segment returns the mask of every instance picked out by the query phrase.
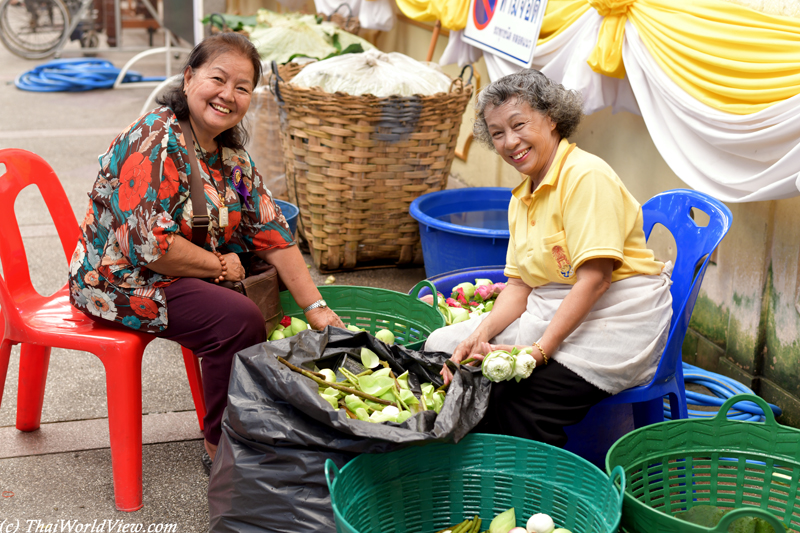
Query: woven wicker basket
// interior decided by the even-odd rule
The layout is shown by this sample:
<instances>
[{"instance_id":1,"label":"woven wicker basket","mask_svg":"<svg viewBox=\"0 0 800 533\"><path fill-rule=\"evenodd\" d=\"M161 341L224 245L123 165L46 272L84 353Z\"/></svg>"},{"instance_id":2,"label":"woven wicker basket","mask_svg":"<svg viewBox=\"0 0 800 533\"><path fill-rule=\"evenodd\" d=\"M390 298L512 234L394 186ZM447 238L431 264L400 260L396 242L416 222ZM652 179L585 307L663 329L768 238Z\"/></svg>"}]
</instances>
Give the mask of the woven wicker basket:
<instances>
[{"instance_id":1,"label":"woven wicker basket","mask_svg":"<svg viewBox=\"0 0 800 533\"><path fill-rule=\"evenodd\" d=\"M274 198L289 201L285 178L285 169L283 153L281 146L280 133L279 107L275 99L270 83L271 73L265 72L262 81L262 86L267 90L258 90L254 94L248 114L250 137L247 149L264 181ZM286 65L279 67L280 76L287 81L293 78L302 68L298 65L291 62Z\"/></svg>"},{"instance_id":2,"label":"woven wicker basket","mask_svg":"<svg viewBox=\"0 0 800 533\"><path fill-rule=\"evenodd\" d=\"M380 98L372 95L355 96L299 87L285 81L278 81L277 88L281 105L281 129L289 199L300 208L299 232L308 243L316 267L323 271L342 270L385 264L422 263L418 223L409 216L409 205L418 196L443 189L446 185L464 112L472 94L472 88L457 77L449 92L429 96L391 97Z\"/></svg>"}]
</instances>

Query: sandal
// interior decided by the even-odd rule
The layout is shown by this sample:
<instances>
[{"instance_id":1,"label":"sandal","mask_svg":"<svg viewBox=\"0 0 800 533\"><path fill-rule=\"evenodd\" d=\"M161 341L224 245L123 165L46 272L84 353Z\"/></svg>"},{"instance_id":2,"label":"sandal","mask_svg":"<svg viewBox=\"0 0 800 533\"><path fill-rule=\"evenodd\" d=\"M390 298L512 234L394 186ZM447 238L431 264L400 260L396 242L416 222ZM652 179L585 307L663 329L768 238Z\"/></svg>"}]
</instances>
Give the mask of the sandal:
<instances>
[{"instance_id":1,"label":"sandal","mask_svg":"<svg viewBox=\"0 0 800 533\"><path fill-rule=\"evenodd\" d=\"M207 475L210 475L210 472L213 465L213 462L210 457L207 451L204 451L201 456L201 463L202 463Z\"/></svg>"}]
</instances>

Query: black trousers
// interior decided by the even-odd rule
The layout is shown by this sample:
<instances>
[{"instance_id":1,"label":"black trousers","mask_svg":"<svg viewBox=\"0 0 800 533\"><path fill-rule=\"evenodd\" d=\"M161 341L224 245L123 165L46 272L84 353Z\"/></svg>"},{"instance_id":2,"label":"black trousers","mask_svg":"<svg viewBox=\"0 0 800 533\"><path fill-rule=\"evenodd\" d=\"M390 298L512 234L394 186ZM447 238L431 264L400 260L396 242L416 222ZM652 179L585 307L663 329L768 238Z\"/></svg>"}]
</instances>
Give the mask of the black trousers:
<instances>
[{"instance_id":1,"label":"black trousers","mask_svg":"<svg viewBox=\"0 0 800 533\"><path fill-rule=\"evenodd\" d=\"M546 365L538 366L530 377L519 382L515 380L493 383L487 414L472 432L509 435L524 438L562 447L567 443L567 437L563 427L581 422L592 406L611 395L589 383L579 376L553 359Z\"/></svg>"}]
</instances>

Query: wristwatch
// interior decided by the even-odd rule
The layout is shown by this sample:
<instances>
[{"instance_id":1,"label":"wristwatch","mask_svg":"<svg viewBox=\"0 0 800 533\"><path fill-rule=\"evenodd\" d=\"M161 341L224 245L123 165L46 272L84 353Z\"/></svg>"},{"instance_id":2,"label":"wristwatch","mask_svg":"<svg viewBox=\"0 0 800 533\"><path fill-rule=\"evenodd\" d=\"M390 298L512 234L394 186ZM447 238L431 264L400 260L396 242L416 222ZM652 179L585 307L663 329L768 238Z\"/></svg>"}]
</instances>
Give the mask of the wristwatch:
<instances>
[{"instance_id":1,"label":"wristwatch","mask_svg":"<svg viewBox=\"0 0 800 533\"><path fill-rule=\"evenodd\" d=\"M304 314L314 309L328 307L326 302L324 299L320 299L311 304L303 310Z\"/></svg>"}]
</instances>

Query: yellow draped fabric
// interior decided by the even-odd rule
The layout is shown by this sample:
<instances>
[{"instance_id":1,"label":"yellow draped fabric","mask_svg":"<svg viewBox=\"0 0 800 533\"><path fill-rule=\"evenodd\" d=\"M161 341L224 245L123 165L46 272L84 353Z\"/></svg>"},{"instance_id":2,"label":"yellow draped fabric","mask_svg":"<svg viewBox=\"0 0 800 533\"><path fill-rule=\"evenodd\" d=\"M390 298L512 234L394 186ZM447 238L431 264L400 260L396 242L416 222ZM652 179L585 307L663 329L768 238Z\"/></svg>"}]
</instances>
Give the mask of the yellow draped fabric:
<instances>
[{"instance_id":1,"label":"yellow draped fabric","mask_svg":"<svg viewBox=\"0 0 800 533\"><path fill-rule=\"evenodd\" d=\"M660 68L681 88L699 101L713 108L732 114L752 114L776 103L800 94L800 19L767 14L723 0L549 0L538 41L539 45L553 39L590 9L594 9L604 18L595 47L587 61L595 72L620 79L625 77L622 53L625 23L630 20ZM412 19L430 22L440 20L445 28L459 31L465 27L469 13L469 0L396 0L401 11Z\"/></svg>"},{"instance_id":2,"label":"yellow draped fabric","mask_svg":"<svg viewBox=\"0 0 800 533\"><path fill-rule=\"evenodd\" d=\"M622 56L622 45L628 10L635 0L588 0L588 2L604 19L599 32L597 45L588 59L589 66L596 72L612 77L623 79L625 74Z\"/></svg>"},{"instance_id":3,"label":"yellow draped fabric","mask_svg":"<svg viewBox=\"0 0 800 533\"><path fill-rule=\"evenodd\" d=\"M625 20L630 20L655 60L667 75L686 92L708 106L731 114L752 114L800 93L800 19L771 15L721 0L552 0L548 4L539 45L551 39L591 7L604 16L597 43L588 61L594 72L623 79L622 48Z\"/></svg>"},{"instance_id":4,"label":"yellow draped fabric","mask_svg":"<svg viewBox=\"0 0 800 533\"><path fill-rule=\"evenodd\" d=\"M441 26L449 30L463 30L466 26L470 2L469 0L396 0L397 5L403 14L412 19L423 22L430 22L441 21Z\"/></svg>"},{"instance_id":5,"label":"yellow draped fabric","mask_svg":"<svg viewBox=\"0 0 800 533\"><path fill-rule=\"evenodd\" d=\"M550 40L559 34L584 14L591 7L586 0L549 0L547 5L540 32L539 38L537 44L542 44Z\"/></svg>"},{"instance_id":6,"label":"yellow draped fabric","mask_svg":"<svg viewBox=\"0 0 800 533\"><path fill-rule=\"evenodd\" d=\"M397 7L408 17L421 22L433 22L440 20L444 28L457 31L465 29L469 12L469 0L396 0ZM544 42L557 35L587 11L590 7L586 0L549 0L539 37L538 43Z\"/></svg>"}]
</instances>

